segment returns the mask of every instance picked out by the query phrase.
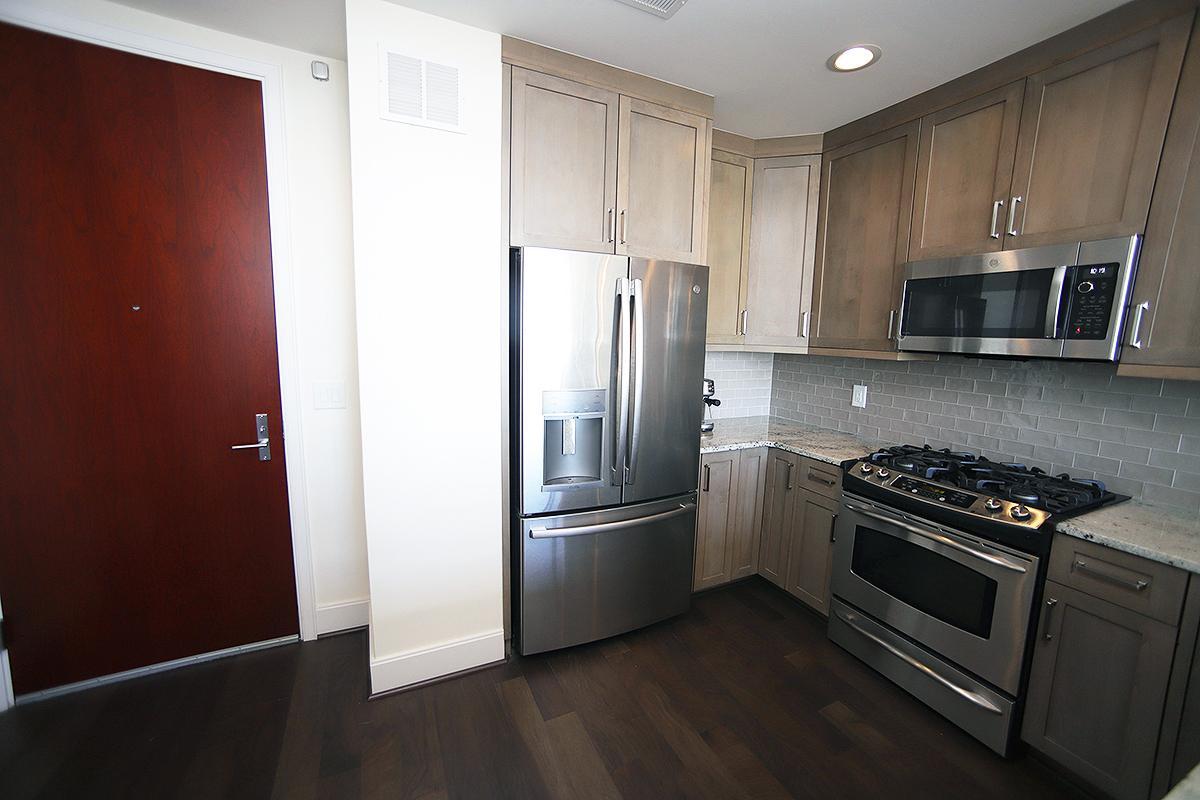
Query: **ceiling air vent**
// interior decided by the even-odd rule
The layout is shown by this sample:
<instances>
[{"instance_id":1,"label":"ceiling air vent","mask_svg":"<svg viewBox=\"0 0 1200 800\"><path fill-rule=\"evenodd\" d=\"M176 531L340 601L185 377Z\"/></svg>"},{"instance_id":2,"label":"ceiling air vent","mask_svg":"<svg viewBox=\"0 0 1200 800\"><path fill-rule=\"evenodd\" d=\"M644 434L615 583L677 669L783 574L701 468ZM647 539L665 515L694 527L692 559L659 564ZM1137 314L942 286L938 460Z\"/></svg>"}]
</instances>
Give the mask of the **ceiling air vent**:
<instances>
[{"instance_id":1,"label":"ceiling air vent","mask_svg":"<svg viewBox=\"0 0 1200 800\"><path fill-rule=\"evenodd\" d=\"M647 12L664 19L671 18L688 0L616 0L627 5Z\"/></svg>"},{"instance_id":2,"label":"ceiling air vent","mask_svg":"<svg viewBox=\"0 0 1200 800\"><path fill-rule=\"evenodd\" d=\"M380 46L380 116L384 119L463 133L460 73L458 68L408 55Z\"/></svg>"}]
</instances>

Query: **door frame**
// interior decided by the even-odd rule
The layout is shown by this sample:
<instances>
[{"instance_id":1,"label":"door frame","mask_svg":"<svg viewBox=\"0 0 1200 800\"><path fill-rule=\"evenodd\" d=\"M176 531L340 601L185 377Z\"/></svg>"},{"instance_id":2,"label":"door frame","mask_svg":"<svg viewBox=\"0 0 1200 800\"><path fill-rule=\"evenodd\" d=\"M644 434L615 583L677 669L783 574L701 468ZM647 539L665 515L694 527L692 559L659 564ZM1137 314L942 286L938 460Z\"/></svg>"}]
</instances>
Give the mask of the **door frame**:
<instances>
[{"instance_id":1,"label":"door frame","mask_svg":"<svg viewBox=\"0 0 1200 800\"><path fill-rule=\"evenodd\" d=\"M288 186L282 70L280 65L240 57L156 36L74 17L19 0L0 4L0 21L88 43L171 62L259 81L262 86L268 202L279 375L282 407L286 477L300 636L303 641L313 640L317 637L315 591L306 487L302 425L301 374L299 359ZM0 712L14 701L6 651L0 651Z\"/></svg>"}]
</instances>

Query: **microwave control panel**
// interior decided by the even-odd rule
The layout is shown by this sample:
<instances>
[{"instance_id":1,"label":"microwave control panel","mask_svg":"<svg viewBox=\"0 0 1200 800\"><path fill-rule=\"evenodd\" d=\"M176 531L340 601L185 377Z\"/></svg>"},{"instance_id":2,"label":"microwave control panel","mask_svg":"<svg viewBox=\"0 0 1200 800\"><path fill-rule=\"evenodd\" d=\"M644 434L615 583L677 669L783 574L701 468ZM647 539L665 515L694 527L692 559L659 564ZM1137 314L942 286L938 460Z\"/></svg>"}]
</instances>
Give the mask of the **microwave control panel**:
<instances>
[{"instance_id":1,"label":"microwave control panel","mask_svg":"<svg viewBox=\"0 0 1200 800\"><path fill-rule=\"evenodd\" d=\"M1072 288L1065 334L1067 339L1090 339L1101 340L1107 337L1113 304L1117 287L1118 263L1076 266L1072 272Z\"/></svg>"}]
</instances>

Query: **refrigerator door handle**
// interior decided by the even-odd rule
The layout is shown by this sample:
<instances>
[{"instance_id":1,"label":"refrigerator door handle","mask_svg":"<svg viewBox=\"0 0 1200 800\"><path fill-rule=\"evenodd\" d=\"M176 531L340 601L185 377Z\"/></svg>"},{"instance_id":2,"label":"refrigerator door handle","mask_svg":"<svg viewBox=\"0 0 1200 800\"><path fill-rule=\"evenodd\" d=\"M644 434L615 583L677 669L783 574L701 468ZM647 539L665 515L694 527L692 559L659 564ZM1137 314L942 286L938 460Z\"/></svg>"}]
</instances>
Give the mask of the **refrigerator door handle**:
<instances>
[{"instance_id":1,"label":"refrigerator door handle","mask_svg":"<svg viewBox=\"0 0 1200 800\"><path fill-rule=\"evenodd\" d=\"M621 276L617 281L617 292L616 301L618 308L617 341L617 374L616 378L618 411L614 434L614 450L612 458L612 475L611 484L620 486L625 482L630 408L630 367L629 362L631 351L630 333L631 321L631 294L630 279Z\"/></svg>"},{"instance_id":2,"label":"refrigerator door handle","mask_svg":"<svg viewBox=\"0 0 1200 800\"><path fill-rule=\"evenodd\" d=\"M644 403L645 369L645 337L643 283L641 279L632 279L631 294L633 316L632 336L633 346L633 398L632 431L630 438L630 451L626 476L626 483L635 482L638 459L640 451L641 430Z\"/></svg>"},{"instance_id":3,"label":"refrigerator door handle","mask_svg":"<svg viewBox=\"0 0 1200 800\"><path fill-rule=\"evenodd\" d=\"M533 539L556 538L585 535L591 535L622 530L668 519L687 513L695 509L695 504L680 504L677 508L643 517L639 517L630 519L568 527L532 527L529 531L529 537Z\"/></svg>"}]
</instances>

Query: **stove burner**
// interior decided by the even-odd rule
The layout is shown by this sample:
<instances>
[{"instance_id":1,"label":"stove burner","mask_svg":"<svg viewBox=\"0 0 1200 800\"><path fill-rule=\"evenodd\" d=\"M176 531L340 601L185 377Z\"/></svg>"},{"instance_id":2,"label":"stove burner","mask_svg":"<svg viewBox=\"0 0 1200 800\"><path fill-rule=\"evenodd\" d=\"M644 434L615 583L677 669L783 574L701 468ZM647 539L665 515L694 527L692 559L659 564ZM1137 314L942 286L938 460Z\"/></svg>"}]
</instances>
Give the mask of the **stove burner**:
<instances>
[{"instance_id":1,"label":"stove burner","mask_svg":"<svg viewBox=\"0 0 1200 800\"><path fill-rule=\"evenodd\" d=\"M981 455L947 449L938 450L927 446L901 445L882 449L869 456L869 461L875 466L909 474L955 487L1003 498L1015 503L1036 507L1054 514L1073 513L1122 498L1107 491L1103 482L1086 479L1076 479L1067 474L1051 475L1040 469L1013 462L994 462Z\"/></svg>"}]
</instances>

